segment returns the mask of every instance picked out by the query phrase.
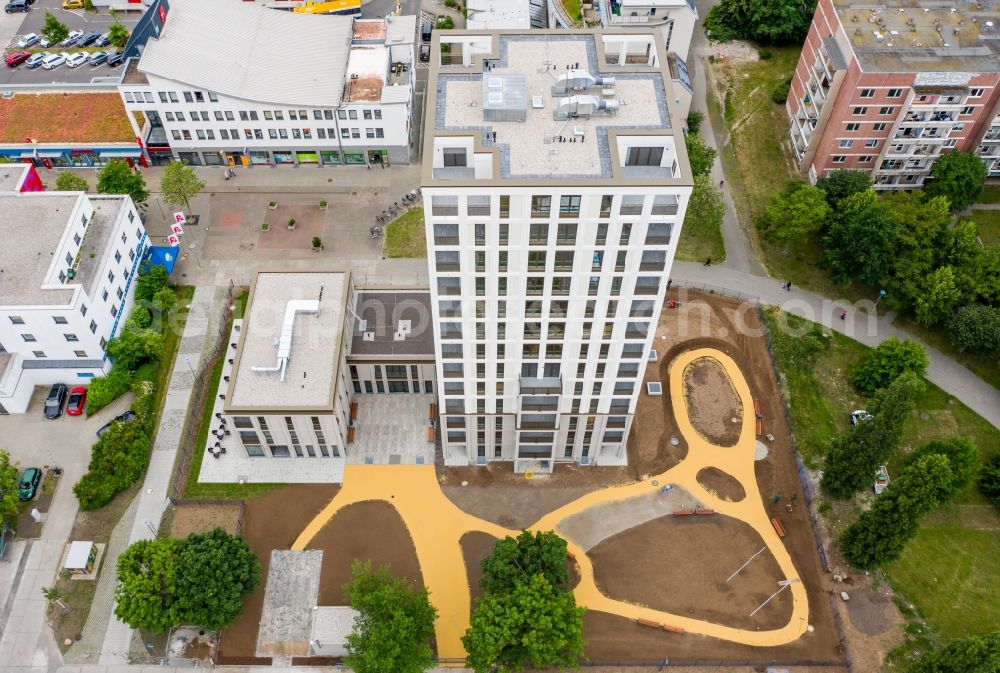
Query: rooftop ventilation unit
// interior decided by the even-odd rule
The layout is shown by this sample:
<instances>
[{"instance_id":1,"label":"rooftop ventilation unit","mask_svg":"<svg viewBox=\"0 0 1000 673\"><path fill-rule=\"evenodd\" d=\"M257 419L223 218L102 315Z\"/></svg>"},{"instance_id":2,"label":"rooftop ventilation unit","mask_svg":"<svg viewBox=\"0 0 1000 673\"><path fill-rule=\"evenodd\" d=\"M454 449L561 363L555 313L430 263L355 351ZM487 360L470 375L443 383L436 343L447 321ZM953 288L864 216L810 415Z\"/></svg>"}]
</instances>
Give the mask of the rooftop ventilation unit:
<instances>
[{"instance_id":1,"label":"rooftop ventilation unit","mask_svg":"<svg viewBox=\"0 0 1000 673\"><path fill-rule=\"evenodd\" d=\"M551 95L559 97L569 96L574 92L582 91L597 87L614 87L615 83L615 77L596 77L584 71L570 71L557 76L556 80L551 87Z\"/></svg>"},{"instance_id":2,"label":"rooftop ventilation unit","mask_svg":"<svg viewBox=\"0 0 1000 673\"><path fill-rule=\"evenodd\" d=\"M554 120L561 121L573 118L588 118L598 111L614 114L619 109L620 103L617 99L603 100L596 96L572 96L561 100L553 113Z\"/></svg>"},{"instance_id":3,"label":"rooftop ventilation unit","mask_svg":"<svg viewBox=\"0 0 1000 673\"><path fill-rule=\"evenodd\" d=\"M287 366L290 356L296 314L301 313L319 316L319 300L292 300L287 303L279 338L276 343L277 347L277 364L273 367L251 367L252 371L260 373L281 372L280 380L284 383Z\"/></svg>"}]
</instances>

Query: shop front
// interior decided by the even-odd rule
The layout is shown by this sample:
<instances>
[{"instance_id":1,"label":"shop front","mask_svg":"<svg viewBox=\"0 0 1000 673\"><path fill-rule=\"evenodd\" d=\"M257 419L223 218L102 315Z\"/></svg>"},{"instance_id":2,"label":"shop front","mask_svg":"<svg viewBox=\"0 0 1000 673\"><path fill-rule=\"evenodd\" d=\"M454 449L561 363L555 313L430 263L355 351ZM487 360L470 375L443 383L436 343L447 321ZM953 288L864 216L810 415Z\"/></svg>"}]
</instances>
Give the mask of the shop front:
<instances>
[{"instance_id":1,"label":"shop front","mask_svg":"<svg viewBox=\"0 0 1000 673\"><path fill-rule=\"evenodd\" d=\"M149 165L142 150L139 146L109 148L93 147L57 147L49 146L41 147L37 145L7 146L0 146L0 158L15 162L27 161L39 168L88 168L105 166L111 159L124 159L131 167L137 164L145 166Z\"/></svg>"}]
</instances>

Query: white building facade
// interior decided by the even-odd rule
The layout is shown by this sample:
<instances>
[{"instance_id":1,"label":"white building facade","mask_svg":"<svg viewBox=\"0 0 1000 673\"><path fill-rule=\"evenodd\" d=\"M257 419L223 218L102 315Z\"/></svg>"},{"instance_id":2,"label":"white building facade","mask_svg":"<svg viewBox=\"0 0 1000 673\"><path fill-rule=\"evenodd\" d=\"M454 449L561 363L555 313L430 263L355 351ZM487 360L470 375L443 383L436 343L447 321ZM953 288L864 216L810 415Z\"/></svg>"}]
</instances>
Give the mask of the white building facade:
<instances>
[{"instance_id":1,"label":"white building facade","mask_svg":"<svg viewBox=\"0 0 1000 673\"><path fill-rule=\"evenodd\" d=\"M685 62L688 58L691 41L698 15L695 0L622 0L615 2L608 1L605 6L610 10L605 17L607 25L614 27L632 27L643 24L658 31L666 50L675 53Z\"/></svg>"},{"instance_id":2,"label":"white building facade","mask_svg":"<svg viewBox=\"0 0 1000 673\"><path fill-rule=\"evenodd\" d=\"M83 385L111 368L105 346L119 332L134 303L135 277L148 244L146 232L130 198L123 196L89 196L81 192L45 193L0 192L0 227L5 245L0 246L0 266L4 271L0 294L0 413L24 413L35 386L55 384Z\"/></svg>"},{"instance_id":3,"label":"white building facade","mask_svg":"<svg viewBox=\"0 0 1000 673\"><path fill-rule=\"evenodd\" d=\"M462 54L463 67L432 63L423 180L445 464L482 464L496 460L512 460L516 471L550 471L559 460L594 465L625 465L627 440L692 183L662 43L654 31L641 29L629 34L593 31L453 33L435 39L451 43L448 54ZM645 62L619 60L621 52L649 54Z\"/></svg>"},{"instance_id":4,"label":"white building facade","mask_svg":"<svg viewBox=\"0 0 1000 673\"><path fill-rule=\"evenodd\" d=\"M409 161L416 20L413 16L366 20L345 16L318 16L272 11L264 7L225 1L213 3L173 0L160 36L149 39L138 62L132 60L119 88L130 122L155 163L179 158L192 165L225 165L229 166L379 164L384 166Z\"/></svg>"}]
</instances>

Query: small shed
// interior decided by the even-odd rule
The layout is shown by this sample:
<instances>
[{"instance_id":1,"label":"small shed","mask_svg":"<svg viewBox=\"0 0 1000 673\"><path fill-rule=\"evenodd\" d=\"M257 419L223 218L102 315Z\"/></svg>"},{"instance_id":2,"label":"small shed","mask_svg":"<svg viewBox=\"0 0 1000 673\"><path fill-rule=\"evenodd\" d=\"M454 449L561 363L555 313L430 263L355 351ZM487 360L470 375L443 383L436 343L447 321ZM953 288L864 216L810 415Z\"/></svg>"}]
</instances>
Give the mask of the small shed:
<instances>
[{"instance_id":1,"label":"small shed","mask_svg":"<svg viewBox=\"0 0 1000 673\"><path fill-rule=\"evenodd\" d=\"M484 121L509 122L522 122L526 120L528 104L528 95L526 79L524 75L519 73L497 73L489 72L483 76L483 105Z\"/></svg>"},{"instance_id":2,"label":"small shed","mask_svg":"<svg viewBox=\"0 0 1000 673\"><path fill-rule=\"evenodd\" d=\"M89 575L94 573L94 566L97 554L97 546L91 541L72 541L63 569L74 575Z\"/></svg>"},{"instance_id":3,"label":"small shed","mask_svg":"<svg viewBox=\"0 0 1000 673\"><path fill-rule=\"evenodd\" d=\"M313 611L313 617L311 634L309 645L310 656L338 657L347 655L345 646L347 636L352 632L355 619L358 613L352 608L348 606L317 606Z\"/></svg>"}]
</instances>

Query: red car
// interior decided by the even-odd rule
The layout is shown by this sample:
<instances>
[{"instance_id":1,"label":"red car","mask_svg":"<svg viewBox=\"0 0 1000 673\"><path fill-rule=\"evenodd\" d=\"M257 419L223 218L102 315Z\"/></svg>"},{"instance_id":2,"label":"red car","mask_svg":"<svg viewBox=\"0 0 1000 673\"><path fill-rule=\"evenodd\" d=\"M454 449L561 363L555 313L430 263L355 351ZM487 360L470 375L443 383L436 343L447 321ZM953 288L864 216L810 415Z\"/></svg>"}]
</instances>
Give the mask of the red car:
<instances>
[{"instance_id":1,"label":"red car","mask_svg":"<svg viewBox=\"0 0 1000 673\"><path fill-rule=\"evenodd\" d=\"M5 55L5 62L8 67L15 67L23 63L31 56L31 52L26 50L22 50L20 51L16 51L10 52Z\"/></svg>"},{"instance_id":2,"label":"red car","mask_svg":"<svg viewBox=\"0 0 1000 673\"><path fill-rule=\"evenodd\" d=\"M86 387L75 387L70 393L66 408L67 415L72 416L77 416L81 415L84 409L87 391Z\"/></svg>"}]
</instances>

